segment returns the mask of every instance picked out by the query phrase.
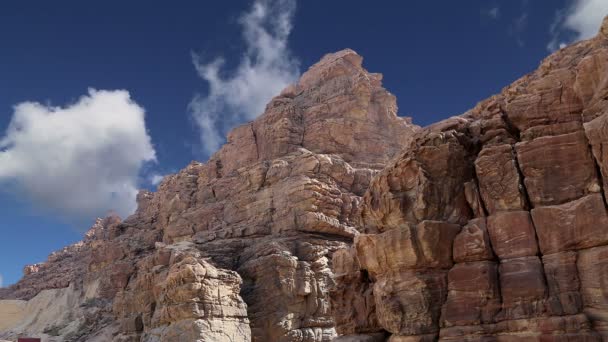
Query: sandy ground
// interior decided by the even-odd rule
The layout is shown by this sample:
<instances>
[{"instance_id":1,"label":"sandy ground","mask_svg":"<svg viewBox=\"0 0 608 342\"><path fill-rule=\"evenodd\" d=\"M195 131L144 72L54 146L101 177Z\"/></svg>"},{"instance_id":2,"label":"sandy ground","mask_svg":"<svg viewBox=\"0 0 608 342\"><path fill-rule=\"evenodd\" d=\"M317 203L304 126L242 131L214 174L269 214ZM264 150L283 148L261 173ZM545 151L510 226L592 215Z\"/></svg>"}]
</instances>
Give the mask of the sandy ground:
<instances>
[{"instance_id":1,"label":"sandy ground","mask_svg":"<svg viewBox=\"0 0 608 342\"><path fill-rule=\"evenodd\" d=\"M0 330L7 330L15 326L19 323L24 319L27 302L19 300L0 300ZM1 339L0 342L4 342Z\"/></svg>"}]
</instances>

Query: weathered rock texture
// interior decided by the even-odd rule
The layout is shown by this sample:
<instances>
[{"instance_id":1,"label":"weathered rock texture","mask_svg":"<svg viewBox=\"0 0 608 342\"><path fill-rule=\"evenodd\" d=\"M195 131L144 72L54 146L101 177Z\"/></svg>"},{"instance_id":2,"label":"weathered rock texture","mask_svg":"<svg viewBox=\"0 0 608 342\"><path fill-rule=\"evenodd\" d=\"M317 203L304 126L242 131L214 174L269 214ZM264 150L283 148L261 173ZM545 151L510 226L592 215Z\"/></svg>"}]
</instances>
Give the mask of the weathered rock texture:
<instances>
[{"instance_id":1,"label":"weathered rock texture","mask_svg":"<svg viewBox=\"0 0 608 342\"><path fill-rule=\"evenodd\" d=\"M608 341L608 221L605 189L608 182L608 79L608 19L597 37L560 50L542 62L538 70L524 77L466 113L431 126L417 133L408 147L373 179L361 205L361 232L350 249L334 253L333 262L339 291L332 298L336 314L336 331L355 340L370 339L373 332L387 332L393 341Z\"/></svg>"},{"instance_id":2,"label":"weathered rock texture","mask_svg":"<svg viewBox=\"0 0 608 342\"><path fill-rule=\"evenodd\" d=\"M80 295L74 303L86 308L91 320L59 319L53 326L26 324L3 326L0 337L43 333L51 340L90 340L97 333L116 341L291 341L313 342L330 341L337 336L329 296L334 284L331 262L334 251L347 247L358 233L362 197L375 174L408 143L418 127L397 116L396 98L380 86L382 75L369 73L362 68L362 58L350 49L325 56L302 76L301 80L273 99L259 118L235 129L228 135L228 142L206 163L194 162L178 173L164 179L156 193L143 192L138 196L139 207L136 213L123 221L115 217L99 220L82 242L52 255L46 263L26 267L24 278L17 284L0 292L0 298L36 301L45 290L71 287Z\"/></svg>"},{"instance_id":3,"label":"weathered rock texture","mask_svg":"<svg viewBox=\"0 0 608 342\"><path fill-rule=\"evenodd\" d=\"M83 241L50 256L48 262L26 267L21 282L0 292L0 338L13 338L20 334L36 334L50 341L253 341L260 342L391 341L608 341L608 216L605 190L608 180L608 78L608 21L596 38L565 48L546 59L538 69L467 112L421 130L398 116L395 98L381 87L381 76L363 70L361 57L349 49L325 57L269 103L259 119L232 130L225 145L206 163L194 162L177 174L164 178L156 193L141 192L137 212L123 221L114 217L98 220Z\"/></svg>"}]
</instances>

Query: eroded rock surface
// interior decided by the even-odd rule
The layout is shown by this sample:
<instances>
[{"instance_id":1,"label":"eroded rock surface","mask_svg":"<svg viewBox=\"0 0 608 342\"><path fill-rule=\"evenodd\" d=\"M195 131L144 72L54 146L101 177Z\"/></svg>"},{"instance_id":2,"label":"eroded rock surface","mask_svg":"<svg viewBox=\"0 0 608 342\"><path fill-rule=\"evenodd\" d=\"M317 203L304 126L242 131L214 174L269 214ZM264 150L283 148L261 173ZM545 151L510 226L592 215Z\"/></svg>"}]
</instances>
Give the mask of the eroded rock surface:
<instances>
[{"instance_id":1,"label":"eroded rock surface","mask_svg":"<svg viewBox=\"0 0 608 342\"><path fill-rule=\"evenodd\" d=\"M37 334L49 341L246 341L267 342L579 341L608 341L608 216L605 190L608 178L608 20L596 38L560 50L542 62L538 70L522 78L468 112L422 129L397 116L396 99L381 86L381 75L364 71L361 57L349 49L326 56L270 102L260 117L231 131L225 145L205 163L193 162L177 174L166 177L155 192L140 192L137 212L123 221L113 216L96 222L83 241L51 255L46 262L26 267L22 281L0 292L0 338L13 338L21 333ZM50 308L61 308L61 314L39 314Z\"/></svg>"},{"instance_id":2,"label":"eroded rock surface","mask_svg":"<svg viewBox=\"0 0 608 342\"><path fill-rule=\"evenodd\" d=\"M44 263L26 267L24 277L18 284L0 291L0 298L32 301L45 290L71 287L88 295L76 304L94 308L99 318L91 329L80 336L69 335L59 328L55 331L57 340L85 340L102 331L114 341L300 341L312 342L331 341L337 334L329 298L334 282L331 265L334 252L351 244L358 231L362 198L374 175L407 144L418 127L397 116L396 98L381 86L382 75L367 72L362 66L362 58L350 49L326 56L306 72L298 83L290 86L268 104L264 113L256 120L236 128L229 134L227 143L205 163L194 162L178 173L164 178L156 193L140 192L137 212L123 221L114 217L98 221L82 242L53 255ZM29 333L37 332L37 326L29 325ZM10 337L19 332L11 328Z\"/></svg>"},{"instance_id":3,"label":"eroded rock surface","mask_svg":"<svg viewBox=\"0 0 608 342\"><path fill-rule=\"evenodd\" d=\"M370 319L337 320L338 331L364 337L371 331L388 331L391 341L608 341L608 266L608 229L605 188L608 177L605 145L608 140L608 43L607 20L598 37L561 50L544 60L538 70L522 78L461 116L448 119L418 132L409 146L373 179L361 205L361 235L356 236L353 248L334 254L338 288L352 288L351 293L334 298L342 312L365 313ZM426 238L420 238L419 225L427 225ZM424 256L427 250L433 250L434 258ZM357 273L368 275L363 283Z\"/></svg>"}]
</instances>

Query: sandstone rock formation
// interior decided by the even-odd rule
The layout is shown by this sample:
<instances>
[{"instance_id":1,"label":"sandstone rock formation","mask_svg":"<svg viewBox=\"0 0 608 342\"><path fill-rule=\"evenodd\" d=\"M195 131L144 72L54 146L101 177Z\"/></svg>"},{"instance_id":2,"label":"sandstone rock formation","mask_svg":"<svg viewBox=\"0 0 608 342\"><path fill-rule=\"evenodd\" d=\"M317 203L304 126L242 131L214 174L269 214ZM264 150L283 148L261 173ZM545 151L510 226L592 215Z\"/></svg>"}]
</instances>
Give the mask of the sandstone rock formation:
<instances>
[{"instance_id":1,"label":"sandstone rock formation","mask_svg":"<svg viewBox=\"0 0 608 342\"><path fill-rule=\"evenodd\" d=\"M97 221L81 242L51 255L45 263L25 267L23 280L0 293L0 338L13 339L21 334L39 335L47 341L221 341L292 342L520 341L608 341L608 216L605 191L608 181L608 20L596 38L560 50L542 62L538 70L522 78L468 112L422 129L397 116L396 99L381 86L381 76L362 69L362 58L349 49L326 56L269 103L260 118L232 130L224 146L205 163L193 162L177 174L166 177L155 192L140 192L137 212L123 221L113 216Z\"/></svg>"},{"instance_id":2,"label":"sandstone rock formation","mask_svg":"<svg viewBox=\"0 0 608 342\"><path fill-rule=\"evenodd\" d=\"M608 167L604 145L608 140L608 51L607 20L596 38L563 49L544 60L538 70L522 78L461 116L448 119L418 132L408 147L373 179L361 205L361 235L356 236L350 249L334 253L333 261L339 292L331 299L336 311L337 332L354 340L373 340L371 333L386 333L392 341L608 341L608 231L606 190Z\"/></svg>"},{"instance_id":3,"label":"sandstone rock formation","mask_svg":"<svg viewBox=\"0 0 608 342\"><path fill-rule=\"evenodd\" d=\"M53 327L27 324L5 326L0 336L11 338L21 333L44 334L51 340L90 340L97 335L110 336L113 341L330 341L337 335L328 296L333 285L331 259L334 251L349 245L358 233L360 202L372 178L409 140L418 127L397 116L396 98L380 86L382 75L369 73L362 68L362 58L350 49L326 56L302 75L302 79L273 99L259 118L235 129L228 135L228 142L206 163L193 162L177 174L166 177L155 193L141 192L138 197L139 208L135 214L123 221L115 217L98 220L82 242L50 256L48 262L26 267L23 279L17 284L0 292L0 298L26 300L31 307L46 290L72 287L78 294L76 302L96 317L78 322L60 319Z\"/></svg>"}]
</instances>

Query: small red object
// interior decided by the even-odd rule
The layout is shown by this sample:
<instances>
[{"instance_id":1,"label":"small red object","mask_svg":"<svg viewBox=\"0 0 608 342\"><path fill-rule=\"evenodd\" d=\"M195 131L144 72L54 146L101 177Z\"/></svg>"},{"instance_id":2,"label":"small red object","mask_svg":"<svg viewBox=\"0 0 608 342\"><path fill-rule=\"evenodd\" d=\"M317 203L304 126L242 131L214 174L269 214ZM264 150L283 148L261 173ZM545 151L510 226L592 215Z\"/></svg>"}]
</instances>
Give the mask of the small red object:
<instances>
[{"instance_id":1,"label":"small red object","mask_svg":"<svg viewBox=\"0 0 608 342\"><path fill-rule=\"evenodd\" d=\"M41 339L39 338L18 338L18 342L41 342Z\"/></svg>"}]
</instances>

